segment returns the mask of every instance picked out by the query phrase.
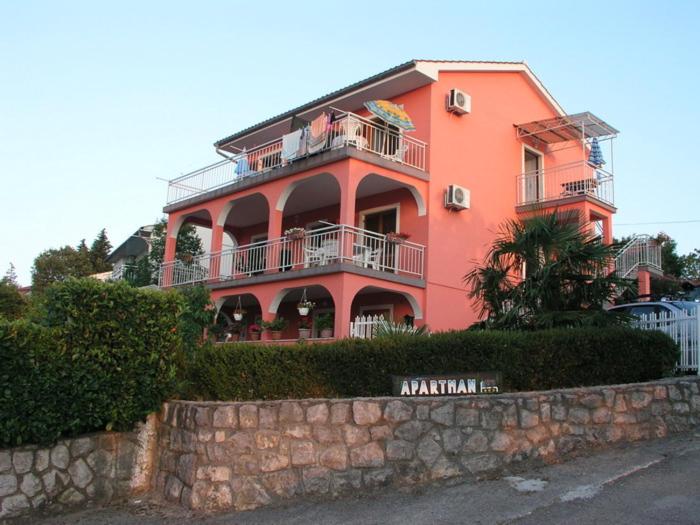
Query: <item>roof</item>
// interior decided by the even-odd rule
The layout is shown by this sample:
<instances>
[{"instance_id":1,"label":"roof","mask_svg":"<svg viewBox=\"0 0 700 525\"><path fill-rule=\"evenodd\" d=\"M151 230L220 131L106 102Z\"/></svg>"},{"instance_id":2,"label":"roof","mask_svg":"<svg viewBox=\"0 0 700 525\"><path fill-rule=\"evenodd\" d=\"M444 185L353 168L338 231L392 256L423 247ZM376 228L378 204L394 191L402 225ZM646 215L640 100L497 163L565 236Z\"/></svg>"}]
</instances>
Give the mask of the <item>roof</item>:
<instances>
[{"instance_id":1,"label":"roof","mask_svg":"<svg viewBox=\"0 0 700 525\"><path fill-rule=\"evenodd\" d=\"M525 62L491 61L423 60L414 59L317 98L311 101L258 123L219 140L214 143L215 148L226 149L227 145L234 151L247 147L262 144L271 139L282 135L270 129L296 116L303 115L309 119L331 104L338 106L344 104L348 107L341 109L352 110L362 105L355 100L358 92L362 92L364 102L371 92L370 98L387 98L437 81L439 71L474 71L519 72L524 74L533 86L541 92L556 113L564 115L564 111L531 70ZM257 142L249 139L252 135L256 135Z\"/></svg>"},{"instance_id":2,"label":"roof","mask_svg":"<svg viewBox=\"0 0 700 525\"><path fill-rule=\"evenodd\" d=\"M520 124L516 125L519 137L534 137L543 142L548 144L573 140L579 140L583 137L591 139L618 135L618 130L614 128L601 119L589 112L584 112Z\"/></svg>"},{"instance_id":3,"label":"roof","mask_svg":"<svg viewBox=\"0 0 700 525\"><path fill-rule=\"evenodd\" d=\"M129 257L139 257L149 252L149 242L154 226L155 225L145 225L138 229L108 255L107 261L113 263L121 259Z\"/></svg>"}]
</instances>

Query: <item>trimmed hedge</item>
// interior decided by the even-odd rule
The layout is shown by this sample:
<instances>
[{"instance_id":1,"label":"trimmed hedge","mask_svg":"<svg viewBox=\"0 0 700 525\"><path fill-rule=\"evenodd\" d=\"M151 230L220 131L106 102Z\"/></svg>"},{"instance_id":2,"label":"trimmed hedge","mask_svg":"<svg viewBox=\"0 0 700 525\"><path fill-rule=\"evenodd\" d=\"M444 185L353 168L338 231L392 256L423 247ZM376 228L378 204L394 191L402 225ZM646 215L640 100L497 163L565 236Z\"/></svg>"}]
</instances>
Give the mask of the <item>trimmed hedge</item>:
<instances>
[{"instance_id":1,"label":"trimmed hedge","mask_svg":"<svg viewBox=\"0 0 700 525\"><path fill-rule=\"evenodd\" d=\"M191 358L185 371L186 387L180 394L187 399L232 400L372 396L391 395L391 374L433 374L493 370L502 372L505 391L520 391L635 382L657 379L672 372L678 356L676 344L664 334L623 327L613 327L604 329L580 328L548 330L530 332L502 331L470 331L439 333L428 337L404 337L368 340L350 339L328 344L281 346L235 344L207 346Z\"/></svg>"},{"instance_id":2,"label":"trimmed hedge","mask_svg":"<svg viewBox=\"0 0 700 525\"><path fill-rule=\"evenodd\" d=\"M172 392L179 361L180 336L177 329L178 317L182 310L182 298L174 293L135 289L124 283L102 283L89 278L56 284L47 290L40 324L21 321L0 323L0 446L11 446L26 443L48 443L62 436L107 429L129 430L149 413L160 408L162 401Z\"/></svg>"}]
</instances>

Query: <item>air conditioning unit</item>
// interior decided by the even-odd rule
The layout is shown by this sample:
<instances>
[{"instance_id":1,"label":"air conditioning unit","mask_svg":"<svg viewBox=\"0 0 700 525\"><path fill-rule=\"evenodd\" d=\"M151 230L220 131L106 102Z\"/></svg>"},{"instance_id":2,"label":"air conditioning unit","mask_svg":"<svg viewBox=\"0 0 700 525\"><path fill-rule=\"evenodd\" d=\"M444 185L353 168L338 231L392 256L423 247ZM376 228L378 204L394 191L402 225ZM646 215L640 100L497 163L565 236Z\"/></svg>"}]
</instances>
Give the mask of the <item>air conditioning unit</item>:
<instances>
[{"instance_id":1,"label":"air conditioning unit","mask_svg":"<svg viewBox=\"0 0 700 525\"><path fill-rule=\"evenodd\" d=\"M444 204L447 209L458 211L470 208L470 192L468 189L455 185L449 185L445 193L445 202Z\"/></svg>"},{"instance_id":2,"label":"air conditioning unit","mask_svg":"<svg viewBox=\"0 0 700 525\"><path fill-rule=\"evenodd\" d=\"M447 107L447 111L460 115L472 112L471 111L471 97L462 91L457 89L451 89L448 96Z\"/></svg>"}]
</instances>

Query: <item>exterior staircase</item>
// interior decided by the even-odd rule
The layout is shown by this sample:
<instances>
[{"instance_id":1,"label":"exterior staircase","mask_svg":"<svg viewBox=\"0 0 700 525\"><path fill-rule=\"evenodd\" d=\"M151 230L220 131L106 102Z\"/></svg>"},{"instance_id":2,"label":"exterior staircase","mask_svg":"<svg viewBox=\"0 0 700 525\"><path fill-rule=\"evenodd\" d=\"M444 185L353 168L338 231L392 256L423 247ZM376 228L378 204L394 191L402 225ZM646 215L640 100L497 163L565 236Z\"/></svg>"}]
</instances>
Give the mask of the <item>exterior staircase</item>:
<instances>
[{"instance_id":1,"label":"exterior staircase","mask_svg":"<svg viewBox=\"0 0 700 525\"><path fill-rule=\"evenodd\" d=\"M661 264L661 247L650 235L641 235L635 235L618 253L615 259L615 271L619 277L633 279L637 278L640 267L646 268L649 272L659 275L663 275Z\"/></svg>"}]
</instances>

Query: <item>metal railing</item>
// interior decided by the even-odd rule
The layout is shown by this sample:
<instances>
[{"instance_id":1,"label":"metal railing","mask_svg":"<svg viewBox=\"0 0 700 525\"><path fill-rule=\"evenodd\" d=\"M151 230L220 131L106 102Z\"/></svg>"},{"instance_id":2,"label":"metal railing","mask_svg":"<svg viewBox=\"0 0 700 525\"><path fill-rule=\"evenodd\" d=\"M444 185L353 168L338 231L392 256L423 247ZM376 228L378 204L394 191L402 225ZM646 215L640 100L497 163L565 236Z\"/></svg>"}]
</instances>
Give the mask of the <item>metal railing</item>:
<instances>
[{"instance_id":1,"label":"metal railing","mask_svg":"<svg viewBox=\"0 0 700 525\"><path fill-rule=\"evenodd\" d=\"M645 330L658 330L668 335L678 344L680 351L680 356L676 366L677 370L685 372L693 370L700 375L700 306L691 312L683 310L678 312L662 311L657 313L643 314L633 323L639 328Z\"/></svg>"},{"instance_id":2,"label":"metal railing","mask_svg":"<svg viewBox=\"0 0 700 525\"><path fill-rule=\"evenodd\" d=\"M165 287L204 282L213 282L233 280L271 273L286 272L338 263L351 263L359 267L419 278L423 277L425 246L411 242L390 240L384 235L347 225L333 225L305 232L301 238L284 237L241 246L231 249L195 257L190 262L176 261L162 263L159 273L159 286Z\"/></svg>"},{"instance_id":3,"label":"metal railing","mask_svg":"<svg viewBox=\"0 0 700 525\"><path fill-rule=\"evenodd\" d=\"M605 170L591 166L588 162L583 160L522 173L517 178L517 205L533 204L579 196L590 196L610 205L614 205L614 194L613 175Z\"/></svg>"},{"instance_id":4,"label":"metal railing","mask_svg":"<svg viewBox=\"0 0 700 525\"><path fill-rule=\"evenodd\" d=\"M657 241L648 235L635 235L618 253L615 259L615 270L618 276L624 278L633 277L639 266L649 266L662 271L661 260L661 248Z\"/></svg>"},{"instance_id":5,"label":"metal railing","mask_svg":"<svg viewBox=\"0 0 700 525\"><path fill-rule=\"evenodd\" d=\"M296 153L291 156L283 154L283 137L279 138L227 159L183 175L169 181L168 187L167 204L172 204L260 173L284 166L316 153L346 146L350 146L373 153L397 163L402 164L425 171L427 144L393 129L383 126L352 113L346 113L331 123L315 146L308 141L308 134Z\"/></svg>"},{"instance_id":6,"label":"metal railing","mask_svg":"<svg viewBox=\"0 0 700 525\"><path fill-rule=\"evenodd\" d=\"M109 279L113 281L128 279L134 277L137 268L137 264L123 264L113 269L111 275Z\"/></svg>"}]
</instances>

